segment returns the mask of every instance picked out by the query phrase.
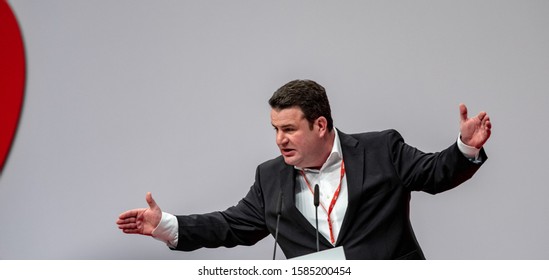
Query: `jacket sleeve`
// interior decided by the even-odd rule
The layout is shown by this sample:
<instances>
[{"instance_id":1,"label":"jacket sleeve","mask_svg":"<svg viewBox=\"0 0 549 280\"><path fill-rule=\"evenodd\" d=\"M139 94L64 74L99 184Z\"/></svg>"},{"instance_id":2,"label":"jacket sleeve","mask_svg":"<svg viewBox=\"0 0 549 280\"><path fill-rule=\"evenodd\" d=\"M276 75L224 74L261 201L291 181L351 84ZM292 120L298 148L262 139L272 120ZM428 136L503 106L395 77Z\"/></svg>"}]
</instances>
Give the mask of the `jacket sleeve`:
<instances>
[{"instance_id":1,"label":"jacket sleeve","mask_svg":"<svg viewBox=\"0 0 549 280\"><path fill-rule=\"evenodd\" d=\"M253 245L268 235L269 233L265 224L263 194L259 185L259 173L257 170L256 175L256 180L245 197L235 206L231 207L224 211L195 215L176 216L179 224L178 237L178 244L175 250L190 251L204 247L208 248L225 247L233 247L237 245Z\"/></svg>"},{"instance_id":2,"label":"jacket sleeve","mask_svg":"<svg viewBox=\"0 0 549 280\"><path fill-rule=\"evenodd\" d=\"M434 153L425 153L405 143L401 135L396 130L391 130L387 135L388 148L391 154L391 159L394 167L403 185L410 190L415 191L424 191L431 194L439 193L453 188L459 185L473 176L487 158L483 148L480 153L481 162L474 162L465 157L458 148L457 143L455 143L443 151Z\"/></svg>"}]
</instances>

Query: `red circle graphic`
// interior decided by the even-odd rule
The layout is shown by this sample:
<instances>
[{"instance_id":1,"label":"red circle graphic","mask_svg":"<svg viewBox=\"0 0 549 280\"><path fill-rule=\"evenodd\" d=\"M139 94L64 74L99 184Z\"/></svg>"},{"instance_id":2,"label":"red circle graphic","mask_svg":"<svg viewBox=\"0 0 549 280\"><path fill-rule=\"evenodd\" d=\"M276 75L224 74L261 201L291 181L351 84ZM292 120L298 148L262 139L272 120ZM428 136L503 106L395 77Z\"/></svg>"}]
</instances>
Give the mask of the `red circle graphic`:
<instances>
[{"instance_id":1,"label":"red circle graphic","mask_svg":"<svg viewBox=\"0 0 549 280\"><path fill-rule=\"evenodd\" d=\"M0 174L1 174L10 150L17 128L21 111L23 100L25 81L25 56L23 42L20 30L16 19L8 3L4 0L0 0Z\"/></svg>"}]
</instances>

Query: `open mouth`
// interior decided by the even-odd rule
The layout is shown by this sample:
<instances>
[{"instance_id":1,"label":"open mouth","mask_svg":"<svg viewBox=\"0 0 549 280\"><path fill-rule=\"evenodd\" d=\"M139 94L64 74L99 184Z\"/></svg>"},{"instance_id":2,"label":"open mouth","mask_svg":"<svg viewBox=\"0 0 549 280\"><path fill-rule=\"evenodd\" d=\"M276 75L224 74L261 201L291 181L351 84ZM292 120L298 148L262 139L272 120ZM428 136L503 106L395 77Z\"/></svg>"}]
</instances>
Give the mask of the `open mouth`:
<instances>
[{"instance_id":1,"label":"open mouth","mask_svg":"<svg viewBox=\"0 0 549 280\"><path fill-rule=\"evenodd\" d=\"M286 148L287 149L281 149L281 153L285 156L290 156L294 154L295 152L295 150L294 149L290 149Z\"/></svg>"}]
</instances>

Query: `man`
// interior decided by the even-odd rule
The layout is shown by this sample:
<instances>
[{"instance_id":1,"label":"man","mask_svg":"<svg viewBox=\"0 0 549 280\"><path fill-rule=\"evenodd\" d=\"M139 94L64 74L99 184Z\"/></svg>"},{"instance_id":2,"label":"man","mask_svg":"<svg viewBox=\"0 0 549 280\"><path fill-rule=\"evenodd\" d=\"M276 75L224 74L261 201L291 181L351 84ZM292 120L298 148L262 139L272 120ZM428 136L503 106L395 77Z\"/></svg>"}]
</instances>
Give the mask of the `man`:
<instances>
[{"instance_id":1,"label":"man","mask_svg":"<svg viewBox=\"0 0 549 280\"><path fill-rule=\"evenodd\" d=\"M466 105L460 104L460 136L454 144L439 153L424 153L404 143L399 133L393 130L348 135L334 128L329 103L324 88L313 81L297 80L288 83L276 91L269 101L271 108L271 121L276 133L276 139L281 155L258 166L255 181L248 193L237 205L224 211L199 215L177 216L162 212L149 193L145 197L150 208L129 210L120 215L117 224L125 233L149 235L166 242L171 249L189 251L204 247L212 248L221 246L252 245L269 234L274 234L276 229L278 198L283 197L279 227L278 242L288 259L316 251L315 208L313 204L313 186L318 184L320 189L319 226L321 250L342 245L347 259L421 259L425 258L412 230L409 218L409 204L411 191L423 191L434 194L453 188L470 178L487 158L482 147L491 134L491 122L485 111L472 118L468 118Z\"/></svg>"}]
</instances>

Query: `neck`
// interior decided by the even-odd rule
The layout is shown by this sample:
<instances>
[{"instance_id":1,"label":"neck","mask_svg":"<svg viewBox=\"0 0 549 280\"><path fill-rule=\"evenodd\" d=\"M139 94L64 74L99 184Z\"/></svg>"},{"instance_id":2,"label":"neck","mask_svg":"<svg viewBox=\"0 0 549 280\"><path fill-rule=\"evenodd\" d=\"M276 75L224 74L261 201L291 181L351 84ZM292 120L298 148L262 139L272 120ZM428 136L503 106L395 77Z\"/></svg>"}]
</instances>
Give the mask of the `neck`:
<instances>
[{"instance_id":1,"label":"neck","mask_svg":"<svg viewBox=\"0 0 549 280\"><path fill-rule=\"evenodd\" d=\"M325 136L325 140L326 140L322 148L321 149L322 151L317 162L315 162L315 165L310 167L306 167L307 169L311 169L320 170L323 165L327 160L330 155L333 148L333 146L335 142L335 128L333 128L331 132L328 132Z\"/></svg>"}]
</instances>

